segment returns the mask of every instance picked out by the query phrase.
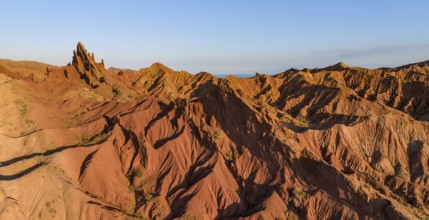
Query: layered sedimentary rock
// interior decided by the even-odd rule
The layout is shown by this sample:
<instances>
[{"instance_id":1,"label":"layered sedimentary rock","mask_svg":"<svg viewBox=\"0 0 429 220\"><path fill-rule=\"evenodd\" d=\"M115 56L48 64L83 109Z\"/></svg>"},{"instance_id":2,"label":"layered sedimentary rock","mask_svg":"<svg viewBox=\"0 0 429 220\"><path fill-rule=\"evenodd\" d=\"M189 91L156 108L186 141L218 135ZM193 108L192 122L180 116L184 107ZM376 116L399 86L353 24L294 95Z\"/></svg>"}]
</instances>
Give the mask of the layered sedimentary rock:
<instances>
[{"instance_id":1,"label":"layered sedimentary rock","mask_svg":"<svg viewBox=\"0 0 429 220\"><path fill-rule=\"evenodd\" d=\"M429 218L429 188L429 63L425 62L394 68L368 69L348 66L342 63L321 69L291 69L273 76L258 74L251 78L226 77L219 78L204 72L193 75L183 71L177 72L159 63L139 70L104 69L104 62L98 62L79 42L70 65L59 67L36 63L25 65L6 60L0 62L0 88L2 92L0 120L0 219L174 219L298 219L414 219Z\"/></svg>"}]
</instances>

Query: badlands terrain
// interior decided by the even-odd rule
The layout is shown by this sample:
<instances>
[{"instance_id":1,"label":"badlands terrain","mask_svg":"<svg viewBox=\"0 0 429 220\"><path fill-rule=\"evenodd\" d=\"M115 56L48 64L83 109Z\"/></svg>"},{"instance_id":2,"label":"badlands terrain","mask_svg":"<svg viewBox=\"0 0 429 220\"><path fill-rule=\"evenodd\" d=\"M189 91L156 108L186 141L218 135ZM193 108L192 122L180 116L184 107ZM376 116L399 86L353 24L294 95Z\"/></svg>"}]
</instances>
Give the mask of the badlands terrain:
<instances>
[{"instance_id":1,"label":"badlands terrain","mask_svg":"<svg viewBox=\"0 0 429 220\"><path fill-rule=\"evenodd\" d=\"M27 61L0 60L0 219L276 219L429 219L429 61L393 68L368 69L348 66L342 62L322 69L291 69L273 76L258 74L251 78L238 78L233 76L218 78L204 71L194 75L184 71L175 71L159 63L137 70L106 68L103 61L98 61L79 42L69 65L57 66Z\"/></svg>"}]
</instances>

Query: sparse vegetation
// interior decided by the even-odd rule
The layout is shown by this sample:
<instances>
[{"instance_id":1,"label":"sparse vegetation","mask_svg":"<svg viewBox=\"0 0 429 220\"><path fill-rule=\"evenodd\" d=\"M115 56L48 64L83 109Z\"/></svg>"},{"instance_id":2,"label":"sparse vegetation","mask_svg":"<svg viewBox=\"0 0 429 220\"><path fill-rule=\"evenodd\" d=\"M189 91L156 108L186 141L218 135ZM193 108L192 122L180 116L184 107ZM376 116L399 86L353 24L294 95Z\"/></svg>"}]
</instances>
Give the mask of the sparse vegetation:
<instances>
[{"instance_id":1,"label":"sparse vegetation","mask_svg":"<svg viewBox=\"0 0 429 220\"><path fill-rule=\"evenodd\" d=\"M142 180L140 184L141 187L144 187L146 185L146 181L144 180Z\"/></svg>"},{"instance_id":2,"label":"sparse vegetation","mask_svg":"<svg viewBox=\"0 0 429 220\"><path fill-rule=\"evenodd\" d=\"M224 156L225 160L230 161L234 160L233 159L233 155L232 151L229 151L225 153Z\"/></svg>"},{"instance_id":3,"label":"sparse vegetation","mask_svg":"<svg viewBox=\"0 0 429 220\"><path fill-rule=\"evenodd\" d=\"M23 106L19 111L21 115L24 115L28 112L27 105L23 105Z\"/></svg>"},{"instance_id":4,"label":"sparse vegetation","mask_svg":"<svg viewBox=\"0 0 429 220\"><path fill-rule=\"evenodd\" d=\"M92 134L88 136L82 136L81 138L81 142L83 143L87 143L89 142L94 143L98 143L105 139L108 135L107 133L101 133L97 134Z\"/></svg>"},{"instance_id":5,"label":"sparse vegetation","mask_svg":"<svg viewBox=\"0 0 429 220\"><path fill-rule=\"evenodd\" d=\"M108 135L107 133L100 133L102 134L97 134L97 135L91 138L91 142L96 143L98 143L106 138Z\"/></svg>"},{"instance_id":6,"label":"sparse vegetation","mask_svg":"<svg viewBox=\"0 0 429 220\"><path fill-rule=\"evenodd\" d=\"M133 172L133 176L138 177L142 177L143 175L143 171L140 169L135 170Z\"/></svg>"},{"instance_id":7,"label":"sparse vegetation","mask_svg":"<svg viewBox=\"0 0 429 220\"><path fill-rule=\"evenodd\" d=\"M88 137L82 137L81 140L82 143L86 143L89 139Z\"/></svg>"},{"instance_id":8,"label":"sparse vegetation","mask_svg":"<svg viewBox=\"0 0 429 220\"><path fill-rule=\"evenodd\" d=\"M299 189L294 189L293 192L295 198L304 199L306 199L308 195L307 194L306 192Z\"/></svg>"},{"instance_id":9,"label":"sparse vegetation","mask_svg":"<svg viewBox=\"0 0 429 220\"><path fill-rule=\"evenodd\" d=\"M294 121L290 118L286 117L284 120L283 124L286 125L294 123L292 122Z\"/></svg>"},{"instance_id":10,"label":"sparse vegetation","mask_svg":"<svg viewBox=\"0 0 429 220\"><path fill-rule=\"evenodd\" d=\"M153 194L152 193L148 193L144 195L145 202L148 202L152 200L153 196Z\"/></svg>"},{"instance_id":11,"label":"sparse vegetation","mask_svg":"<svg viewBox=\"0 0 429 220\"><path fill-rule=\"evenodd\" d=\"M285 220L297 220L300 218L293 212L288 212L287 219Z\"/></svg>"},{"instance_id":12,"label":"sparse vegetation","mask_svg":"<svg viewBox=\"0 0 429 220\"><path fill-rule=\"evenodd\" d=\"M135 208L135 201L131 201L129 207L130 212L133 212Z\"/></svg>"},{"instance_id":13,"label":"sparse vegetation","mask_svg":"<svg viewBox=\"0 0 429 220\"><path fill-rule=\"evenodd\" d=\"M408 198L404 195L400 195L399 197L403 203L408 204L409 202Z\"/></svg>"},{"instance_id":14,"label":"sparse vegetation","mask_svg":"<svg viewBox=\"0 0 429 220\"><path fill-rule=\"evenodd\" d=\"M52 208L51 209L50 207L49 212L52 216L55 216L56 214L56 209Z\"/></svg>"},{"instance_id":15,"label":"sparse vegetation","mask_svg":"<svg viewBox=\"0 0 429 220\"><path fill-rule=\"evenodd\" d=\"M196 217L194 216L189 215L191 214L185 214L184 216L183 214L183 219L186 220L196 220Z\"/></svg>"},{"instance_id":16,"label":"sparse vegetation","mask_svg":"<svg viewBox=\"0 0 429 220\"><path fill-rule=\"evenodd\" d=\"M53 201L49 201L45 203L45 207L47 208L49 213L54 217L56 214L56 209L53 207L52 206L55 201L54 199ZM39 218L43 217L42 216L42 215L39 211Z\"/></svg>"},{"instance_id":17,"label":"sparse vegetation","mask_svg":"<svg viewBox=\"0 0 429 220\"><path fill-rule=\"evenodd\" d=\"M215 141L217 142L222 137L222 133L220 129L218 129L214 131L213 136Z\"/></svg>"},{"instance_id":18,"label":"sparse vegetation","mask_svg":"<svg viewBox=\"0 0 429 220\"><path fill-rule=\"evenodd\" d=\"M131 184L129 184L128 187L130 191L134 192L135 190L134 186Z\"/></svg>"},{"instance_id":19,"label":"sparse vegetation","mask_svg":"<svg viewBox=\"0 0 429 220\"><path fill-rule=\"evenodd\" d=\"M261 100L257 99L256 102L257 105L263 108L267 108L269 106L268 103L265 102Z\"/></svg>"},{"instance_id":20,"label":"sparse vegetation","mask_svg":"<svg viewBox=\"0 0 429 220\"><path fill-rule=\"evenodd\" d=\"M25 119L25 121L23 121L27 124L31 124L35 122L29 119Z\"/></svg>"}]
</instances>

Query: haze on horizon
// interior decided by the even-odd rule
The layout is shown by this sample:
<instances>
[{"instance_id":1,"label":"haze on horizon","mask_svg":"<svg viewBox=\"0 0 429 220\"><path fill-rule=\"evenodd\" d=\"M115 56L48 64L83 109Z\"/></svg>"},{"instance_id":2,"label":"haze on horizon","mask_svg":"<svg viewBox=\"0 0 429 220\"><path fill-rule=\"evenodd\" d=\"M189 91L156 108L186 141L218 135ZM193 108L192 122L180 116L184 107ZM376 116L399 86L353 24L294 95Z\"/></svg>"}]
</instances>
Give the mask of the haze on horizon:
<instances>
[{"instance_id":1,"label":"haze on horizon","mask_svg":"<svg viewBox=\"0 0 429 220\"><path fill-rule=\"evenodd\" d=\"M97 61L103 59L107 66L136 69L147 66L155 62L160 62L176 70L186 70L194 73L205 71L215 74L248 74L256 72L273 74L289 68L322 67L342 61L350 65L372 68L387 66L392 67L425 60L429 60L429 31L426 27L429 20L429 15L426 11L429 2L413 0L409 1L371 1L367 0L354 2L336 1L225 1L130 1L124 2L84 1L65 2L55 1L25 1L20 0L3 2L0 23L2 29L0 49L0 58L19 60L32 60L57 65L65 65L71 61L72 51L80 40L90 51L95 53Z\"/></svg>"}]
</instances>

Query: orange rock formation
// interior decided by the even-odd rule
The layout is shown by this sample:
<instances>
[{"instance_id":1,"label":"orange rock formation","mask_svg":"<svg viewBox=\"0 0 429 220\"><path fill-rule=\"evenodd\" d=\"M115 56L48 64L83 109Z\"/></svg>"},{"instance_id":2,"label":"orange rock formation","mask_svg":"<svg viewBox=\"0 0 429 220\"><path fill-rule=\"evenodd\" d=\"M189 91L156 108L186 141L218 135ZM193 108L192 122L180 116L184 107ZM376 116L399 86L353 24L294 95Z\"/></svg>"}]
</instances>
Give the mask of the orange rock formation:
<instances>
[{"instance_id":1,"label":"orange rock formation","mask_svg":"<svg viewBox=\"0 0 429 220\"><path fill-rule=\"evenodd\" d=\"M348 66L342 63L322 69L293 69L271 76L258 74L250 79L233 77L219 78L204 72L195 75L174 71L160 63L138 70L105 69L104 62L97 63L80 42L70 65L61 67L32 62L0 61L0 219L292 219L421 219L429 217L429 61L393 68L369 69Z\"/></svg>"}]
</instances>

